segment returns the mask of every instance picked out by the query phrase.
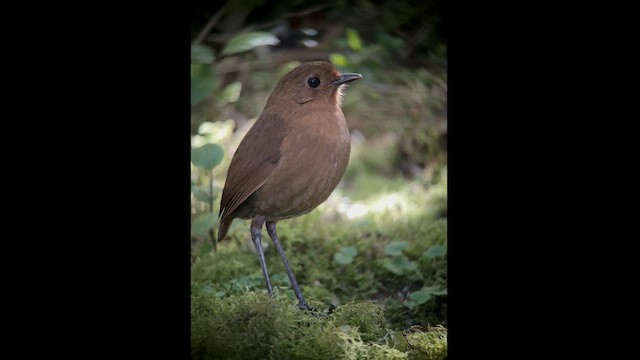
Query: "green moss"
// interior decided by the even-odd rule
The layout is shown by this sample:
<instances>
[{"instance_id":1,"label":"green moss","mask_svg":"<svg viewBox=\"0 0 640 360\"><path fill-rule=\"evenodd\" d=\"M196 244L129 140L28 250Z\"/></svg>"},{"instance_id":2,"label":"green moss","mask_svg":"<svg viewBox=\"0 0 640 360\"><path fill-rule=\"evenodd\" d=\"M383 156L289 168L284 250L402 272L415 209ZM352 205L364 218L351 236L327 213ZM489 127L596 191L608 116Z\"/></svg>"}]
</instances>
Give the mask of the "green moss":
<instances>
[{"instance_id":1,"label":"green moss","mask_svg":"<svg viewBox=\"0 0 640 360\"><path fill-rule=\"evenodd\" d=\"M369 302L359 303L351 302L342 306L335 311L336 324L342 326L348 325L357 328L362 335L362 341L376 341L384 336L387 332L386 326L387 326L384 316L384 310L378 305L370 301Z\"/></svg>"},{"instance_id":2,"label":"green moss","mask_svg":"<svg viewBox=\"0 0 640 360\"><path fill-rule=\"evenodd\" d=\"M345 349L339 345L344 341L339 337L340 331L333 323L316 319L306 319L307 321L300 322L301 326L290 332L289 336L283 339L274 350L270 359L306 359L311 360L334 359L343 359L345 355Z\"/></svg>"},{"instance_id":3,"label":"green moss","mask_svg":"<svg viewBox=\"0 0 640 360\"><path fill-rule=\"evenodd\" d=\"M218 299L214 297L194 297L192 305L191 334L192 359L263 359L267 357L281 336L288 331L287 327L291 322L290 315L293 311L285 311L286 304L274 301L264 294L248 293L243 296L232 296L225 299Z\"/></svg>"},{"instance_id":4,"label":"green moss","mask_svg":"<svg viewBox=\"0 0 640 360\"><path fill-rule=\"evenodd\" d=\"M441 360L447 357L448 350L447 333L446 329L440 325L435 327L429 327L425 332L415 332L407 335L407 340L410 345L409 358L411 360L427 359L430 360Z\"/></svg>"},{"instance_id":5,"label":"green moss","mask_svg":"<svg viewBox=\"0 0 640 360\"><path fill-rule=\"evenodd\" d=\"M247 248L241 249L229 243L222 243L217 245L218 251L209 253L197 258L192 265L192 281L199 282L205 282L210 279L216 279L216 282L226 282L249 274L253 271L247 271L248 265L257 261L256 255Z\"/></svg>"},{"instance_id":6,"label":"green moss","mask_svg":"<svg viewBox=\"0 0 640 360\"><path fill-rule=\"evenodd\" d=\"M262 293L248 292L240 295L232 295L222 299L217 297L198 294L192 295L192 310L191 343L192 359L374 359L442 359L447 350L445 327L431 327L425 332L413 332L405 336L388 329L381 307L372 302L350 303L338 308L331 314L320 314L300 311L295 301L285 296L279 296L274 299Z\"/></svg>"}]
</instances>

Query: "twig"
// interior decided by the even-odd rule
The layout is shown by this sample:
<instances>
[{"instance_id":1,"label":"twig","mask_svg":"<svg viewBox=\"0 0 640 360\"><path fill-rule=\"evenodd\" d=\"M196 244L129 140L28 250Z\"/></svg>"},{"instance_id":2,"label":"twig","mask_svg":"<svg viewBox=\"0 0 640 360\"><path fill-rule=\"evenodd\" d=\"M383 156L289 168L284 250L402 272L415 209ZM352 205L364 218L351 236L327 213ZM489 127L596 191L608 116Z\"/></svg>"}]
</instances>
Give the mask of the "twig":
<instances>
[{"instance_id":1,"label":"twig","mask_svg":"<svg viewBox=\"0 0 640 360\"><path fill-rule=\"evenodd\" d=\"M201 43L205 38L222 15L226 9L228 3L225 3L218 11L207 23L192 43L192 46L195 46Z\"/></svg>"},{"instance_id":2,"label":"twig","mask_svg":"<svg viewBox=\"0 0 640 360\"><path fill-rule=\"evenodd\" d=\"M266 22L253 26L253 30L259 30L268 28L273 26L279 23L283 19L288 19L294 17L301 17L332 7L337 6L339 2L333 2L335 3L322 4L303 9L296 12L291 12L280 14L278 19Z\"/></svg>"},{"instance_id":3,"label":"twig","mask_svg":"<svg viewBox=\"0 0 640 360\"><path fill-rule=\"evenodd\" d=\"M213 167L210 171L209 176L210 176L209 181L209 186L210 184L209 191L209 205L210 213L213 214Z\"/></svg>"},{"instance_id":4,"label":"twig","mask_svg":"<svg viewBox=\"0 0 640 360\"><path fill-rule=\"evenodd\" d=\"M292 61L302 61L300 62L315 60L329 60L330 51L312 49L300 49L298 50L291 50L284 52L274 52L268 57L263 58L251 61L252 60L239 61L238 58L229 57L220 62L216 65L216 69L219 75L220 75L242 71L265 70L271 70L280 65Z\"/></svg>"}]
</instances>

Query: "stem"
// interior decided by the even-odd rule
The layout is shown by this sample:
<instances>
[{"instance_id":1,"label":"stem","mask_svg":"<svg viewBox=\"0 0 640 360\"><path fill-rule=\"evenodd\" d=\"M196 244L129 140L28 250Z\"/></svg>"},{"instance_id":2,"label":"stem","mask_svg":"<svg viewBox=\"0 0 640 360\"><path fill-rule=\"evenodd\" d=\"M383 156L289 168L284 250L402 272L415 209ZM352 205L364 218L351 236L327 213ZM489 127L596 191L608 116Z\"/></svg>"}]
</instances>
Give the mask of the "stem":
<instances>
[{"instance_id":1,"label":"stem","mask_svg":"<svg viewBox=\"0 0 640 360\"><path fill-rule=\"evenodd\" d=\"M209 176L210 174L209 183L210 186L209 189L210 190L209 197L210 213L213 213L213 169L210 169L210 171Z\"/></svg>"},{"instance_id":2,"label":"stem","mask_svg":"<svg viewBox=\"0 0 640 360\"><path fill-rule=\"evenodd\" d=\"M216 252L217 252L217 241L215 238L215 233L214 228L212 228L209 230L209 234L213 244L213 251Z\"/></svg>"},{"instance_id":3,"label":"stem","mask_svg":"<svg viewBox=\"0 0 640 360\"><path fill-rule=\"evenodd\" d=\"M209 33L215 24L217 22L224 12L226 10L227 4L224 4L219 10L208 22L201 31L196 38L192 43L192 47L193 46L200 44L205 38Z\"/></svg>"},{"instance_id":4,"label":"stem","mask_svg":"<svg viewBox=\"0 0 640 360\"><path fill-rule=\"evenodd\" d=\"M209 205L210 213L213 217L213 168L211 168L209 174ZM209 234L213 243L214 252L217 252L217 241L216 241L214 228L210 228Z\"/></svg>"}]
</instances>

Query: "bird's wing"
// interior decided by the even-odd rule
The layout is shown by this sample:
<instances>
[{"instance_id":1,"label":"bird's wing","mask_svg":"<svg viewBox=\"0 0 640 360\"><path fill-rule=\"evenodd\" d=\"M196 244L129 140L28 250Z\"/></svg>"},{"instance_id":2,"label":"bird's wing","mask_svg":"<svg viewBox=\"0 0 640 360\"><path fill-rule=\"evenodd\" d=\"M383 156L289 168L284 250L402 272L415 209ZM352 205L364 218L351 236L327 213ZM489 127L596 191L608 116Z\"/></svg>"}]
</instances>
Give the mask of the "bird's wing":
<instances>
[{"instance_id":1,"label":"bird's wing","mask_svg":"<svg viewBox=\"0 0 640 360\"><path fill-rule=\"evenodd\" d=\"M221 223L226 221L237 208L252 194L262 186L277 168L280 161L280 147L284 138L281 115L267 115L263 113L243 139L232 159L221 198L220 213Z\"/></svg>"}]
</instances>

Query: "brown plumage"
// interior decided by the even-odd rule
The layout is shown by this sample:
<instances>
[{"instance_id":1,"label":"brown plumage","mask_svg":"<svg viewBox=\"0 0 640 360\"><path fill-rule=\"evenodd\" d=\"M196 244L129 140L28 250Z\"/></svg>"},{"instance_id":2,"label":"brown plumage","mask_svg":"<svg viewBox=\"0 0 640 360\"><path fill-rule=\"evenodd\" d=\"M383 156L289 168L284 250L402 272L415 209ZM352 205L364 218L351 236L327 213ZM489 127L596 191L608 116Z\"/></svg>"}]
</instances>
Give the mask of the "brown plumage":
<instances>
[{"instance_id":1,"label":"brown plumage","mask_svg":"<svg viewBox=\"0 0 640 360\"><path fill-rule=\"evenodd\" d=\"M267 229L285 266L301 308L310 309L302 295L282 249L275 230L276 221L298 216L309 212L326 200L341 180L348 164L350 152L350 135L341 107L342 91L346 83L361 78L361 74L340 74L330 62L315 61L303 64L292 70L279 81L269 97L261 115L242 140L231 161L221 199L218 241L224 238L234 218L251 219L251 237L257 249L269 293L273 295L260 240L262 225L266 223Z\"/></svg>"}]
</instances>

